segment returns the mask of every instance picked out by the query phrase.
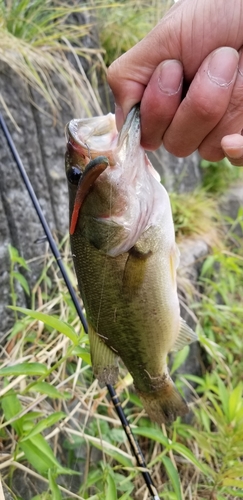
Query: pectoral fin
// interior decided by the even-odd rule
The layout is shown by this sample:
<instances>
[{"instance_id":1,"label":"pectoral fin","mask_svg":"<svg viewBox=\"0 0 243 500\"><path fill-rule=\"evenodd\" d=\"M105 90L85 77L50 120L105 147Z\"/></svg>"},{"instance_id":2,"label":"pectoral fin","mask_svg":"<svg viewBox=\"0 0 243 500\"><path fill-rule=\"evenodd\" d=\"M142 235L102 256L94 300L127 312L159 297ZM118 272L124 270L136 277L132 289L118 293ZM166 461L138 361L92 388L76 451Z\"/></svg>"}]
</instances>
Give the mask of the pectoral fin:
<instances>
[{"instance_id":1,"label":"pectoral fin","mask_svg":"<svg viewBox=\"0 0 243 500\"><path fill-rule=\"evenodd\" d=\"M132 295L138 291L144 282L144 278L146 270L148 263L148 259L152 253L149 249L146 254L141 251L135 246L128 252L128 256L124 270L123 277L123 289L128 293Z\"/></svg>"},{"instance_id":2,"label":"pectoral fin","mask_svg":"<svg viewBox=\"0 0 243 500\"><path fill-rule=\"evenodd\" d=\"M88 333L89 335L90 345L92 366L95 377L99 380L99 384L102 386L106 384L110 384L114 385L117 381L119 369L118 366L118 358L117 354L110 349L105 343L105 338L97 333L89 323Z\"/></svg>"},{"instance_id":3,"label":"pectoral fin","mask_svg":"<svg viewBox=\"0 0 243 500\"><path fill-rule=\"evenodd\" d=\"M180 318L180 328L178 336L174 345L172 351L176 351L180 350L187 345L198 340L198 338L196 334L187 324L183 319L184 318Z\"/></svg>"}]
</instances>

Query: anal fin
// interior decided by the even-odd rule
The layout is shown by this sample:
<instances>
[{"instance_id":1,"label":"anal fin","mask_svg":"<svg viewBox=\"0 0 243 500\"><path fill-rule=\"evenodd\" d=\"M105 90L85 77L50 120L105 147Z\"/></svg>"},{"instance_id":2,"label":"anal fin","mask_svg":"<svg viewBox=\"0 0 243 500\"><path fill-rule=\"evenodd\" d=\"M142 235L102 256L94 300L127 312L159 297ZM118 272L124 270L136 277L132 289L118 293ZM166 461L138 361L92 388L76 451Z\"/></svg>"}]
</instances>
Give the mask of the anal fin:
<instances>
[{"instance_id":1,"label":"anal fin","mask_svg":"<svg viewBox=\"0 0 243 500\"><path fill-rule=\"evenodd\" d=\"M198 336L197 335L187 324L183 318L180 318L180 327L178 336L172 349L170 350L175 351L176 351L180 350L187 345L188 345L198 340Z\"/></svg>"},{"instance_id":2,"label":"anal fin","mask_svg":"<svg viewBox=\"0 0 243 500\"><path fill-rule=\"evenodd\" d=\"M89 323L88 331L90 343L91 359L93 371L95 376L98 380L100 385L103 386L106 384L114 385L117 381L119 369L118 364L118 358L117 354L110 349L102 338L93 328Z\"/></svg>"}]
</instances>

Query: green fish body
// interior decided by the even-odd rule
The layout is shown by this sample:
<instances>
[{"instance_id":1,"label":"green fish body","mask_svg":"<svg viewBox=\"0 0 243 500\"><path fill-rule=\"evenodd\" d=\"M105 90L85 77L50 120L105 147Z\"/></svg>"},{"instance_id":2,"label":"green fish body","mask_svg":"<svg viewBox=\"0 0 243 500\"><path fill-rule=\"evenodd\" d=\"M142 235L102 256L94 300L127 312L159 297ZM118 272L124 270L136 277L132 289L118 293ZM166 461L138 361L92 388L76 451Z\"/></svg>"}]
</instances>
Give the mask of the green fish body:
<instances>
[{"instance_id":1,"label":"green fish body","mask_svg":"<svg viewBox=\"0 0 243 500\"><path fill-rule=\"evenodd\" d=\"M71 247L81 296L85 307L88 322L93 372L101 383L115 384L118 374L118 358L120 357L133 377L134 385L149 416L158 423L169 422L188 411L188 406L175 387L168 373L167 356L171 350L176 350L195 340L196 336L181 318L177 292L176 271L179 261L179 253L176 245L169 197L140 144L140 120L139 107L131 110L119 135L116 133L114 115L83 120L72 120L67 127L67 138L66 169L69 187L71 227Z\"/></svg>"}]
</instances>

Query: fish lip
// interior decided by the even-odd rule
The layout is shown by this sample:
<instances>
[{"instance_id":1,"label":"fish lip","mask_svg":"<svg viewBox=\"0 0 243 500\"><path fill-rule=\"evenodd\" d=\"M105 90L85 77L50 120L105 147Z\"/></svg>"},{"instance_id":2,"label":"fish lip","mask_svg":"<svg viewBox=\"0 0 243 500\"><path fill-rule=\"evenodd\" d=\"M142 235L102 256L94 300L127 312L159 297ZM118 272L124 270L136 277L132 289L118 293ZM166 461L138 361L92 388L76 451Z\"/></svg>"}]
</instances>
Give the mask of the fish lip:
<instances>
[{"instance_id":1,"label":"fish lip","mask_svg":"<svg viewBox=\"0 0 243 500\"><path fill-rule=\"evenodd\" d=\"M141 129L140 126L140 104L137 104L132 107L127 116L122 128L119 133L118 135L117 142L117 148L120 149L123 145L126 140L126 138L132 135L137 136L138 138L139 144L140 142Z\"/></svg>"},{"instance_id":2,"label":"fish lip","mask_svg":"<svg viewBox=\"0 0 243 500\"><path fill-rule=\"evenodd\" d=\"M92 118L76 119L71 120L65 127L65 132L67 144L73 149L78 151L90 160L102 155L107 156L111 165L115 165L114 152L120 150L128 137L132 135L138 135L140 143L140 105L136 104L130 111L127 116L121 131L118 134L115 121L115 115L111 113L106 115ZM98 145L94 142L97 138Z\"/></svg>"},{"instance_id":3,"label":"fish lip","mask_svg":"<svg viewBox=\"0 0 243 500\"><path fill-rule=\"evenodd\" d=\"M117 140L118 134L115 122L115 116L111 113L103 116L80 119L73 119L66 125L65 132L68 148L79 153L89 161L99 156L105 156L109 159L110 165L114 165L114 152L117 145Z\"/></svg>"}]
</instances>

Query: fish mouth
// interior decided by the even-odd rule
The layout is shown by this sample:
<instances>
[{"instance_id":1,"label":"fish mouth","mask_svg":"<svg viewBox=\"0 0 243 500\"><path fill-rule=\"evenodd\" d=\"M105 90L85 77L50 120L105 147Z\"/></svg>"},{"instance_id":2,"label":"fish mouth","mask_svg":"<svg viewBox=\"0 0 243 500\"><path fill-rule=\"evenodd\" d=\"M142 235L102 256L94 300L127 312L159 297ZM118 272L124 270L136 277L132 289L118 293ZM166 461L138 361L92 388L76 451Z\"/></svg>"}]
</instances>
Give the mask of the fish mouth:
<instances>
[{"instance_id":1,"label":"fish mouth","mask_svg":"<svg viewBox=\"0 0 243 500\"><path fill-rule=\"evenodd\" d=\"M81 119L73 119L67 125L65 130L67 143L67 150L66 157L68 168L73 165L79 169L81 174L78 184L71 216L70 227L70 234L73 235L76 229L79 214L86 197L92 188L96 180L104 171L109 166L111 167L115 165L114 151L116 150L118 133L115 122L115 116L110 113L107 115L93 118Z\"/></svg>"},{"instance_id":2,"label":"fish mouth","mask_svg":"<svg viewBox=\"0 0 243 500\"><path fill-rule=\"evenodd\" d=\"M111 113L106 115L93 118L81 119L73 119L67 124L65 132L66 131L67 149L71 156L75 156L78 160L77 162L83 170L89 161L96 158L98 156L107 156L110 166L115 165L114 152L117 145L117 140L118 134L115 121L115 116Z\"/></svg>"}]
</instances>

